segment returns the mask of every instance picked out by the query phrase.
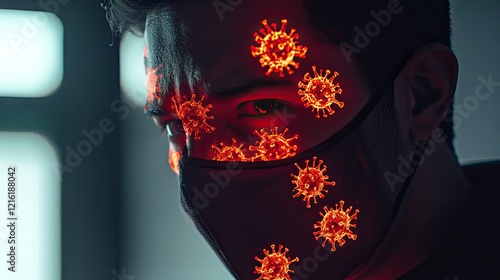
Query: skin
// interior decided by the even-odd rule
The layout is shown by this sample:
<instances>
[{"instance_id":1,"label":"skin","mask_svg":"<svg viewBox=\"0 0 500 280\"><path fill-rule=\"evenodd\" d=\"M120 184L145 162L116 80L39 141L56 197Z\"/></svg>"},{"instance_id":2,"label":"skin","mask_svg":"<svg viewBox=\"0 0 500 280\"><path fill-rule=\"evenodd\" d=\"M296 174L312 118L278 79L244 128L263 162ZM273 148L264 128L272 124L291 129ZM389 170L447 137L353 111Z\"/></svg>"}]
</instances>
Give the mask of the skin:
<instances>
[{"instance_id":1,"label":"skin","mask_svg":"<svg viewBox=\"0 0 500 280\"><path fill-rule=\"evenodd\" d=\"M300 1L271 1L257 0L243 3L221 21L213 10L211 1L186 2L179 0L166 9L157 11L148 16L145 37L149 55L148 64L154 67L162 65L162 86L165 96L162 107L154 109L162 112L152 117L156 124L167 129L171 153L182 151L185 146L190 157L206 158L212 144L222 142L229 144L233 137L239 142L251 141L253 131L260 128L289 127L288 136L298 134L298 153L319 144L348 124L368 101L374 90L366 84L355 62L347 63L338 45L329 43L323 34L309 23ZM376 277L392 279L402 275L424 260L443 239L446 233L454 224L455 218L461 214L471 187L447 145L438 143L434 152L428 156L415 174L394 222L389 224L389 215L400 189L383 196L373 193L373 201L359 207L375 206L379 211L371 217L379 226L366 227L357 233L364 238L362 250L349 251L349 258L337 258L334 269L327 275L315 275L315 277L340 277L350 279L366 279ZM387 147L391 155L377 156L367 153L359 156L384 166L397 166L399 162L394 155L406 156L415 149L415 140L430 139L442 120L454 95L458 68L455 56L446 46L437 43L423 46L412 54L394 82L395 113L397 117L398 143ZM297 59L301 67L293 74L280 79L277 75L265 76L265 71L250 54L250 46L255 44L251 35L263 26L259 23L264 17L275 23L283 18L288 19L287 29L296 28L300 35L300 42L308 47L307 59ZM343 94L336 98L347 104L341 110L334 105L335 114L326 118L316 119L310 108L305 108L297 93L297 84L314 64L320 69L330 69L341 74L334 80L342 85ZM172 109L170 100L172 96L189 95L194 92L205 95L205 102L212 105L210 113L215 118L208 123L217 128L213 133L201 133L202 139L197 140L181 131L179 118ZM362 138L367 143L393 143L395 139L390 139L367 127ZM268 106L275 107L269 112L262 112ZM279 118L276 112L286 116ZM232 93L221 96L224 91Z\"/></svg>"}]
</instances>

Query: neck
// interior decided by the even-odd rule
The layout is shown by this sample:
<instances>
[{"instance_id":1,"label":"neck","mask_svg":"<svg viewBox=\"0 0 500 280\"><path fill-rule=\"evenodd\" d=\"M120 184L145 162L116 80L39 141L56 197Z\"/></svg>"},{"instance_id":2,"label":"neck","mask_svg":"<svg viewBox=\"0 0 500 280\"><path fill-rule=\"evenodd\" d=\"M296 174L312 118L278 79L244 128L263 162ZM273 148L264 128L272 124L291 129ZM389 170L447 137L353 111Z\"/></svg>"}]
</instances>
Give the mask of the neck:
<instances>
[{"instance_id":1,"label":"neck","mask_svg":"<svg viewBox=\"0 0 500 280\"><path fill-rule=\"evenodd\" d=\"M472 194L472 186L468 181L460 166L446 143L436 145L436 150L430 155L425 157L416 172L407 190L395 219L382 243L375 252L369 262L356 269L347 279L353 280L358 279L395 279L403 275L425 260L442 242L455 225L458 217L462 216L468 206L467 199Z\"/></svg>"}]
</instances>

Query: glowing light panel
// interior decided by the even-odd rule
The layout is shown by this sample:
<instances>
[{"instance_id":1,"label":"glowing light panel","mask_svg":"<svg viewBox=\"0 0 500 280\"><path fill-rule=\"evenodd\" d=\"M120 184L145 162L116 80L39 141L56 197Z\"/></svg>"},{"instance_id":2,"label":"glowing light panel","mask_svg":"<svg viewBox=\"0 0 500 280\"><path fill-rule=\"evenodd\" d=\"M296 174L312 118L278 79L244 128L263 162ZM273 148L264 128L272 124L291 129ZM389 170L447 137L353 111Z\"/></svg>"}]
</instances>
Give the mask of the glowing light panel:
<instances>
[{"instance_id":1,"label":"glowing light panel","mask_svg":"<svg viewBox=\"0 0 500 280\"><path fill-rule=\"evenodd\" d=\"M279 245L278 251L275 251L275 246L273 243L271 246L272 251L271 253L266 249L262 249L265 256L262 260L256 256L255 260L261 263L261 267L255 266L254 274L260 274L260 277L256 280L291 280L289 273L294 273L294 271L289 268L290 264L299 261L299 258L297 257L292 260L291 258L286 256L287 252L289 251L288 248L284 248L284 252L282 254L283 245Z\"/></svg>"},{"instance_id":2,"label":"glowing light panel","mask_svg":"<svg viewBox=\"0 0 500 280\"><path fill-rule=\"evenodd\" d=\"M334 103L340 108L344 108L344 102L341 102L336 99L336 94L341 94L342 92L339 83L333 84L333 80L340 74L336 70L330 78L326 77L332 72L327 69L324 76L321 68L319 75L316 70L316 66L312 66L314 74L314 78L311 77L310 73L306 73L302 81L297 84L299 88L298 93L301 97L301 100L306 108L312 107L312 112L316 111L316 118L320 118L319 113L321 111L324 118L335 113L335 112L331 107ZM328 111L328 114L324 111Z\"/></svg>"},{"instance_id":3,"label":"glowing light panel","mask_svg":"<svg viewBox=\"0 0 500 280\"><path fill-rule=\"evenodd\" d=\"M307 47L301 45L298 40L299 36L295 29L291 29L290 33L287 33L286 28L287 20L282 18L281 22L282 24L280 30L277 29L277 24L272 22L270 27L266 18L261 22L265 27L254 33L254 39L258 46L251 46L251 53L253 57L259 57L259 62L262 67L268 67L266 74L268 77L272 72L279 73L279 77L284 77L284 70L286 69L290 75L294 73L291 67L298 69L300 64L293 59L297 58L306 58Z\"/></svg>"},{"instance_id":4,"label":"glowing light panel","mask_svg":"<svg viewBox=\"0 0 500 280\"><path fill-rule=\"evenodd\" d=\"M60 184L59 159L53 146L48 139L39 134L28 132L0 132L0 182L1 186L0 197L2 208L0 215L3 224L0 228L0 250L2 257L2 263L0 271L0 279L19 280L56 280L61 279L61 269ZM7 187L8 177L8 167L15 167L15 188L14 192L15 198L13 216L7 211L8 191ZM13 244L15 248L15 273L7 270L12 264L6 263ZM8 218L16 218L15 223L15 244L6 242L12 236L11 229L7 226Z\"/></svg>"},{"instance_id":5,"label":"glowing light panel","mask_svg":"<svg viewBox=\"0 0 500 280\"><path fill-rule=\"evenodd\" d=\"M324 218L313 226L319 231L313 232L315 239L324 238L322 245L324 248L327 241L332 245L331 251L336 251L336 242L339 246L343 246L345 243L344 236L352 240L356 240L357 235L352 232L350 228L355 228L357 224L351 224L352 220L357 220L357 215L360 211L356 209L354 213L350 216L349 214L352 209L351 205L345 212L343 209L344 203L341 199L340 204L335 205L336 209L325 207L323 208L325 212L319 214Z\"/></svg>"},{"instance_id":6,"label":"glowing light panel","mask_svg":"<svg viewBox=\"0 0 500 280\"><path fill-rule=\"evenodd\" d=\"M130 105L134 107L142 107L147 102L148 94L146 71L144 60L145 55L144 38L136 36L127 31L122 37L120 44L120 84L124 100Z\"/></svg>"},{"instance_id":7,"label":"glowing light panel","mask_svg":"<svg viewBox=\"0 0 500 280\"><path fill-rule=\"evenodd\" d=\"M329 191L324 189L325 185L334 186L336 182L329 182L325 180L329 179L328 175L324 175L328 167L325 165L321 168L322 163L323 165L323 160L319 160L318 164L316 165L317 156L313 156L313 161L311 166L309 166L309 160L305 160L305 167L303 170L296 162L295 165L299 170L299 173L296 175L292 173L291 175L293 178L292 183L295 184L295 188L293 190L297 192L293 195L293 199L302 195L304 196L303 201L306 201L306 207L309 208L311 207L310 201L311 197L316 205L317 202L316 197L324 198L325 196L322 192L326 193Z\"/></svg>"},{"instance_id":8,"label":"glowing light panel","mask_svg":"<svg viewBox=\"0 0 500 280\"><path fill-rule=\"evenodd\" d=\"M213 106L209 104L203 107L203 101L205 96L202 95L201 99L198 101L196 101L196 94L193 93L188 101L186 96L182 96L182 98L172 97L172 101L173 103L172 108L176 113L183 125L184 129L189 136L194 135L194 139L202 139L199 135L202 130L206 132L206 133L210 133L215 130L215 127L209 125L207 121L214 118L213 116L207 116L208 113Z\"/></svg>"},{"instance_id":9,"label":"glowing light panel","mask_svg":"<svg viewBox=\"0 0 500 280\"><path fill-rule=\"evenodd\" d=\"M34 11L0 10L0 96L31 98L36 97L44 97L52 94L61 84L63 77L63 25L57 16L51 13Z\"/></svg>"}]
</instances>

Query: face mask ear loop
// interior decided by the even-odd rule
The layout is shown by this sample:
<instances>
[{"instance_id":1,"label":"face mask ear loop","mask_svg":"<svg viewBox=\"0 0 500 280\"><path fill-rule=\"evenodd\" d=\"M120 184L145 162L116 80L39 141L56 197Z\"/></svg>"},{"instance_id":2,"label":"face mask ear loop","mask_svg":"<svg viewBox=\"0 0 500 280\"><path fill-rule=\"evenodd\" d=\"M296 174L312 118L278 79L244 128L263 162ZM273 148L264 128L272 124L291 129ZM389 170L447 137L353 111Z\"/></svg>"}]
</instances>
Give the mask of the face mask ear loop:
<instances>
[{"instance_id":1,"label":"face mask ear loop","mask_svg":"<svg viewBox=\"0 0 500 280\"><path fill-rule=\"evenodd\" d=\"M393 223L400 208L405 195L415 173L416 173L419 166L423 157L421 157L417 162L411 161L411 166L413 171L406 179L401 189L401 190L396 198L392 213L391 224ZM429 140L425 140L424 145L417 145L417 147L416 151L420 152L423 154L425 150L426 150L429 143Z\"/></svg>"}]
</instances>

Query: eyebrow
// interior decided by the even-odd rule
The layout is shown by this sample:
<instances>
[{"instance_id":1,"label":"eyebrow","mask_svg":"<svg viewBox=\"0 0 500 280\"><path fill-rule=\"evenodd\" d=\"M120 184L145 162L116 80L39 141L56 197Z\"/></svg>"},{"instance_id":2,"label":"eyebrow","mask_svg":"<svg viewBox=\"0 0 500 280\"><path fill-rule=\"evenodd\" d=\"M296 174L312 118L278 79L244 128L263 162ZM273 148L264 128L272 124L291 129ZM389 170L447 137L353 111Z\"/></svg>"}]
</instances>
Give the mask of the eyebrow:
<instances>
[{"instance_id":1,"label":"eyebrow","mask_svg":"<svg viewBox=\"0 0 500 280\"><path fill-rule=\"evenodd\" d=\"M209 91L207 94L208 96L219 100L236 98L248 94L257 89L265 87L273 87L284 86L294 84L289 80L277 80L255 79L257 80L252 80L246 83L241 86L231 87L220 90L214 91ZM162 105L157 103L155 104L150 103L145 105L145 113L148 118L155 116L164 116L168 114L165 110L162 109Z\"/></svg>"},{"instance_id":2,"label":"eyebrow","mask_svg":"<svg viewBox=\"0 0 500 280\"><path fill-rule=\"evenodd\" d=\"M257 89L264 87L273 87L284 86L294 84L289 80L275 80L259 79L251 80L240 86L225 88L221 90L213 91L208 91L208 96L217 99L229 99L239 97L247 94Z\"/></svg>"}]
</instances>

